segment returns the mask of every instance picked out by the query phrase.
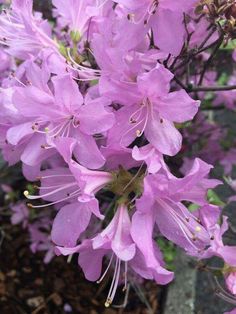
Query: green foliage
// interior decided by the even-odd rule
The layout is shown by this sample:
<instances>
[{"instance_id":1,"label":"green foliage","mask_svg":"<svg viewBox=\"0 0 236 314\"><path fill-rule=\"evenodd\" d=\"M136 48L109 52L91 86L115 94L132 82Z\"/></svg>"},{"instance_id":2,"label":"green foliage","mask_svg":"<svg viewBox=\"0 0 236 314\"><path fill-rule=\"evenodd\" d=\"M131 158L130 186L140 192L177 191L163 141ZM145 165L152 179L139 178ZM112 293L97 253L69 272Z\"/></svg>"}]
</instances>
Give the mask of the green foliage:
<instances>
[{"instance_id":1,"label":"green foliage","mask_svg":"<svg viewBox=\"0 0 236 314\"><path fill-rule=\"evenodd\" d=\"M199 205L192 203L194 204L190 204L188 207L188 208L190 212L194 212L196 210L200 207Z\"/></svg>"},{"instance_id":2,"label":"green foliage","mask_svg":"<svg viewBox=\"0 0 236 314\"><path fill-rule=\"evenodd\" d=\"M157 241L157 243L159 247L163 254L164 260L166 264L166 268L171 271L174 271L175 269L174 261L176 256L176 248L174 244L166 239L162 238L158 238Z\"/></svg>"},{"instance_id":3,"label":"green foliage","mask_svg":"<svg viewBox=\"0 0 236 314\"><path fill-rule=\"evenodd\" d=\"M235 39L228 41L227 45L223 44L221 45L220 50L224 50L229 51L236 49L236 39Z\"/></svg>"},{"instance_id":4,"label":"green foliage","mask_svg":"<svg viewBox=\"0 0 236 314\"><path fill-rule=\"evenodd\" d=\"M220 198L216 193L214 190L210 189L209 190L207 195L208 199L208 200L211 204L223 207L226 205Z\"/></svg>"}]
</instances>

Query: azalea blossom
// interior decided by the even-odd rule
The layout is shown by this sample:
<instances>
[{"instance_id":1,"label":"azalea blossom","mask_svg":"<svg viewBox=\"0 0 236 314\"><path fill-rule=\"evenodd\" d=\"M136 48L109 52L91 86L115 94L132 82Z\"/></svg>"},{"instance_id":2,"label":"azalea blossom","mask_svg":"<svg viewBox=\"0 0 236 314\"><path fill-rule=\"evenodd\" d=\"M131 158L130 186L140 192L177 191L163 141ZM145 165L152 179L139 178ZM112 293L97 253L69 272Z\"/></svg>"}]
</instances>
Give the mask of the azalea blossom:
<instances>
[{"instance_id":1,"label":"azalea blossom","mask_svg":"<svg viewBox=\"0 0 236 314\"><path fill-rule=\"evenodd\" d=\"M48 22L40 12L34 12L32 0L1 1L0 28L0 147L3 158L9 166L20 164L23 175L28 182L20 181L26 189L23 194L27 200L16 200L18 183L9 191L7 179L2 185L4 192L9 194L5 200L4 209L13 224L21 224L29 234L30 249L33 253L45 251L44 262L49 263L55 255L78 256L78 263L86 279L100 283L111 274L109 290L104 305L108 307L115 303L115 297L119 286L123 287L125 301L134 281L152 280L161 285L169 284L175 275L166 257L166 248L161 245L161 241L181 248L183 252L198 261L218 257L224 266L217 272L224 277L227 291L216 282L219 287L218 295L235 305L235 283L236 247L227 243L224 235L228 229L233 229L223 209L224 204L213 189L223 183L212 174L213 165L220 164L228 177L223 177L234 193L235 135L230 123L235 107L235 71L220 70L216 51L230 51L235 58L232 45L236 33L234 4L215 1L206 4L195 0L66 0L53 0ZM221 111L225 106L228 110L227 117ZM235 201L235 195L231 195L226 201ZM4 163L3 179L6 172Z\"/></svg>"}]
</instances>

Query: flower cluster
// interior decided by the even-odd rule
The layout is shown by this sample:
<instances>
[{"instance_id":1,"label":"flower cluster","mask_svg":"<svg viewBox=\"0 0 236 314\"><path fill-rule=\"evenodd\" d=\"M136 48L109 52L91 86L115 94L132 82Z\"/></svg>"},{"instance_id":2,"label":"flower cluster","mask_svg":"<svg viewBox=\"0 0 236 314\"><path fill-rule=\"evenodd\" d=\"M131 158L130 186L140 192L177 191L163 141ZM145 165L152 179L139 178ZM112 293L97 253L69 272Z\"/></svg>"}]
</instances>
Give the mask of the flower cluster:
<instances>
[{"instance_id":1,"label":"flower cluster","mask_svg":"<svg viewBox=\"0 0 236 314\"><path fill-rule=\"evenodd\" d=\"M205 45L214 43L221 36L215 27L202 45L202 36L211 25L209 19L199 19L194 13L198 0L145 0L141 1L127 0L53 0L54 25L50 24L39 12L33 12L33 0L13 0L10 9L5 8L0 15L1 68L0 119L0 145L3 157L11 166L21 161L23 174L30 181L37 182L33 192L26 190L23 195L29 200L28 207L33 210L44 209L51 215L56 212L52 225L50 238L55 246L55 253L64 255L79 254L78 262L88 280L101 282L112 268L113 275L105 306L111 306L118 286L122 282L126 290L130 276L137 275L164 285L173 280L174 273L167 269L156 239L162 236L179 246L189 255L202 259L218 256L230 267L236 267L236 247L224 245L222 237L228 227L227 219L216 205L209 204L206 192L221 183L208 177L212 166L199 158L195 159L182 178L172 171L168 161L183 149L181 127L194 118L199 109L200 101L175 79L183 61L179 56L185 52L187 42L193 56L197 46L201 50ZM52 245L44 239L45 235L39 234L41 225L51 226L47 219L42 216L34 226L29 227L32 239L32 250L48 249L47 261L52 257ZM15 223L29 218L18 208L13 208ZM235 294L235 273L227 274L227 284ZM197 210L188 209L192 203ZM218 97L228 97L223 93ZM103 260L106 266L103 271Z\"/></svg>"}]
</instances>

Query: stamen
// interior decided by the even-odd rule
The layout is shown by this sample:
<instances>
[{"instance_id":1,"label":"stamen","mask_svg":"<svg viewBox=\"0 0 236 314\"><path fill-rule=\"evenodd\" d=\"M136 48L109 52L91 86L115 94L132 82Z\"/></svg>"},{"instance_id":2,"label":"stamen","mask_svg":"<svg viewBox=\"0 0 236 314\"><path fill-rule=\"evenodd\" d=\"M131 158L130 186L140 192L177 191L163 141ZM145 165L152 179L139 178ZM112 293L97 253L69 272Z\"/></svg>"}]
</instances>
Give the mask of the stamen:
<instances>
[{"instance_id":1,"label":"stamen","mask_svg":"<svg viewBox=\"0 0 236 314\"><path fill-rule=\"evenodd\" d=\"M154 2L153 0L151 4L150 2L150 4L147 11L149 15L151 15L155 14L157 6L158 6L158 0L154 0Z\"/></svg>"},{"instance_id":2,"label":"stamen","mask_svg":"<svg viewBox=\"0 0 236 314\"><path fill-rule=\"evenodd\" d=\"M121 260L118 258L116 258L116 261L115 270L111 285L106 302L105 303L105 307L109 307L112 303L118 286L120 275L120 270Z\"/></svg>"},{"instance_id":3,"label":"stamen","mask_svg":"<svg viewBox=\"0 0 236 314\"><path fill-rule=\"evenodd\" d=\"M141 137L142 136L142 132L140 130L136 130L136 135L137 137Z\"/></svg>"},{"instance_id":4,"label":"stamen","mask_svg":"<svg viewBox=\"0 0 236 314\"><path fill-rule=\"evenodd\" d=\"M123 189L123 192L125 192L125 191L136 179L139 175L142 168L144 164L144 163L143 161L139 168L137 172L127 184Z\"/></svg>"},{"instance_id":5,"label":"stamen","mask_svg":"<svg viewBox=\"0 0 236 314\"><path fill-rule=\"evenodd\" d=\"M125 270L124 274L125 284L123 288L123 291L126 291L128 286L127 273L128 275L128 264L129 263L125 262Z\"/></svg>"},{"instance_id":6,"label":"stamen","mask_svg":"<svg viewBox=\"0 0 236 314\"><path fill-rule=\"evenodd\" d=\"M75 177L71 174L64 175L60 174L57 174L59 175L51 175L45 176L37 177L38 180L47 179L61 177Z\"/></svg>"},{"instance_id":7,"label":"stamen","mask_svg":"<svg viewBox=\"0 0 236 314\"><path fill-rule=\"evenodd\" d=\"M233 295L229 293L222 287L217 278L218 277L214 277L216 283L219 290L219 291L216 292L216 296L217 295L226 301L234 305L236 305L236 297Z\"/></svg>"},{"instance_id":8,"label":"stamen","mask_svg":"<svg viewBox=\"0 0 236 314\"><path fill-rule=\"evenodd\" d=\"M106 275L111 265L114 255L114 253L112 253L112 255L110 259L109 263L105 271L101 277L97 282L98 284L102 282L102 281Z\"/></svg>"},{"instance_id":9,"label":"stamen","mask_svg":"<svg viewBox=\"0 0 236 314\"><path fill-rule=\"evenodd\" d=\"M132 127L125 131L121 138L120 142L122 146L122 144L123 140L126 134L127 134L138 127L139 126L144 122L144 128L143 126L142 130L137 129L135 133L137 137L141 137L143 133L147 123L148 119L148 114L146 111L146 117L142 119L141 120L136 122ZM143 106L135 112L130 116L129 120L130 122L130 119L134 118L134 115L138 113L140 110L140 113L138 117L138 119L141 118L142 110L145 106ZM147 110L148 112L148 109Z\"/></svg>"},{"instance_id":10,"label":"stamen","mask_svg":"<svg viewBox=\"0 0 236 314\"><path fill-rule=\"evenodd\" d=\"M58 200L54 202L49 203L42 205L33 205L30 203L27 204L28 207L37 209L38 208L43 208L54 205L59 203L70 199L80 194L80 189L79 191L75 191L78 193L73 192L74 193L73 196L71 192L71 194L69 196L62 199Z\"/></svg>"},{"instance_id":11,"label":"stamen","mask_svg":"<svg viewBox=\"0 0 236 314\"><path fill-rule=\"evenodd\" d=\"M179 217L178 213L174 211L171 207L160 199L158 199L157 202L161 205L167 207L170 213L181 230L186 239L193 248L198 251L200 249L192 242L194 241L198 240L197 239L194 233L189 230L189 225L186 225L186 223L182 216Z\"/></svg>"},{"instance_id":12,"label":"stamen","mask_svg":"<svg viewBox=\"0 0 236 314\"><path fill-rule=\"evenodd\" d=\"M77 183L75 182L67 184L65 184L65 185L58 188L42 195L30 195L28 190L24 191L24 195L27 199L31 200L35 200L47 197L57 193L61 191L77 185Z\"/></svg>"},{"instance_id":13,"label":"stamen","mask_svg":"<svg viewBox=\"0 0 236 314\"><path fill-rule=\"evenodd\" d=\"M76 68L69 66L71 65L67 63L69 67L71 67L72 70L76 70L80 73L84 74L88 76L87 78L77 78L77 80L85 81L89 81L94 80L99 78L101 74L101 71L99 70L95 70L91 68L88 68L79 64L75 61L71 55L70 50L70 48L67 48L68 57L72 63Z\"/></svg>"},{"instance_id":14,"label":"stamen","mask_svg":"<svg viewBox=\"0 0 236 314\"><path fill-rule=\"evenodd\" d=\"M12 72L11 75L12 78L18 82L18 83L24 87L27 87L27 85L26 85L21 81L19 81L21 80L17 78L14 72Z\"/></svg>"}]
</instances>

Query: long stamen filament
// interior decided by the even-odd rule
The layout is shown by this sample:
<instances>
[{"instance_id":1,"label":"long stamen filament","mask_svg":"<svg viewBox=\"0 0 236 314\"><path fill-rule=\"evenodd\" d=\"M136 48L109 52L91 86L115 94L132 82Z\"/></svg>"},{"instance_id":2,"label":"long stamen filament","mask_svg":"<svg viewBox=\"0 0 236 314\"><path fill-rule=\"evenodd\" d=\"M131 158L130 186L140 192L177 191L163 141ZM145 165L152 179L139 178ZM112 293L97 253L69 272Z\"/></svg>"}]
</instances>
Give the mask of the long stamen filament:
<instances>
[{"instance_id":1,"label":"long stamen filament","mask_svg":"<svg viewBox=\"0 0 236 314\"><path fill-rule=\"evenodd\" d=\"M35 200L46 197L50 196L59 192L63 190L77 185L77 183L75 182L67 184L65 184L65 185L50 192L46 193L42 195L31 195L30 196L29 191L25 191L24 194L25 197L30 200Z\"/></svg>"},{"instance_id":2,"label":"long stamen filament","mask_svg":"<svg viewBox=\"0 0 236 314\"><path fill-rule=\"evenodd\" d=\"M77 191L73 192L74 194L71 193L68 197L63 198L54 202L49 203L42 205L33 205L30 203L26 204L31 208L43 208L57 204L61 202L66 201L76 196L76 195L80 195L81 191L80 189Z\"/></svg>"},{"instance_id":3,"label":"long stamen filament","mask_svg":"<svg viewBox=\"0 0 236 314\"><path fill-rule=\"evenodd\" d=\"M108 265L100 279L97 281L98 284L102 282L102 281L105 277L112 263L114 255L114 254L113 252Z\"/></svg>"}]
</instances>

